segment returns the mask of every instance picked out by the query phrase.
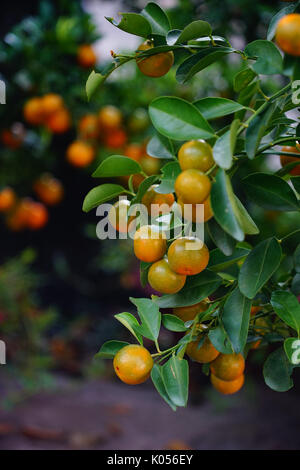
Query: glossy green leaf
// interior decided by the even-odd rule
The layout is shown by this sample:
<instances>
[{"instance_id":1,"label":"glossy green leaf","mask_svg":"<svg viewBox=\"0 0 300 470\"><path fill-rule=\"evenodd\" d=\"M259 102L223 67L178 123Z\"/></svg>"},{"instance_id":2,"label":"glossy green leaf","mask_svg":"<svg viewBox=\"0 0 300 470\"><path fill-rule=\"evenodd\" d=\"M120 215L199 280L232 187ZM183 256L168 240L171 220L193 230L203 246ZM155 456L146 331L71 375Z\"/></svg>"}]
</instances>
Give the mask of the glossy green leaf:
<instances>
[{"instance_id":1,"label":"glossy green leaf","mask_svg":"<svg viewBox=\"0 0 300 470\"><path fill-rule=\"evenodd\" d=\"M286 355L283 348L279 348L271 353L268 357L264 365L263 369L263 373L266 384L273 390L279 392L283 392L287 391L293 387L293 382L291 376L293 369L292 365L290 364Z\"/></svg>"},{"instance_id":2,"label":"glossy green leaf","mask_svg":"<svg viewBox=\"0 0 300 470\"><path fill-rule=\"evenodd\" d=\"M176 410L176 406L174 404L170 399L166 391L166 388L163 382L162 375L162 367L156 364L154 364L154 365L151 372L151 378L154 385L157 391L161 396L173 410L174 411Z\"/></svg>"},{"instance_id":3,"label":"glossy green leaf","mask_svg":"<svg viewBox=\"0 0 300 470\"><path fill-rule=\"evenodd\" d=\"M248 127L246 132L246 136L245 149L247 154L250 159L254 159L256 155L258 149L263 136L264 136L271 120L275 108L275 104L269 103L265 110L253 118Z\"/></svg>"},{"instance_id":4,"label":"glossy green leaf","mask_svg":"<svg viewBox=\"0 0 300 470\"><path fill-rule=\"evenodd\" d=\"M154 341L157 340L159 334L161 322L161 315L157 304L150 299L142 298L138 298L140 299L130 297L130 301L137 307L139 316L141 320L141 325L138 329L139 333L148 338Z\"/></svg>"},{"instance_id":5,"label":"glossy green leaf","mask_svg":"<svg viewBox=\"0 0 300 470\"><path fill-rule=\"evenodd\" d=\"M233 51L233 49L226 47L208 47L193 55L184 60L180 65L177 70L176 74L176 78L179 83L184 83L193 77L193 76L207 67Z\"/></svg>"},{"instance_id":6,"label":"glossy green leaf","mask_svg":"<svg viewBox=\"0 0 300 470\"><path fill-rule=\"evenodd\" d=\"M94 357L95 359L102 358L113 359L116 354L119 350L128 345L129 343L121 341L114 340L110 340L112 341L105 342L101 347L99 351Z\"/></svg>"},{"instance_id":7,"label":"glossy green leaf","mask_svg":"<svg viewBox=\"0 0 300 470\"><path fill-rule=\"evenodd\" d=\"M131 313L127 312L122 312L124 313L117 314L113 316L128 329L141 345L143 344L142 338L140 334L138 332L139 324L137 320Z\"/></svg>"},{"instance_id":8,"label":"glossy green leaf","mask_svg":"<svg viewBox=\"0 0 300 470\"><path fill-rule=\"evenodd\" d=\"M222 279L217 275L210 271L206 270L195 276L188 276L185 285L179 293L171 295L164 295L160 297L155 298L155 303L161 308L170 308L193 305L203 300L210 295L220 286Z\"/></svg>"},{"instance_id":9,"label":"glossy green leaf","mask_svg":"<svg viewBox=\"0 0 300 470\"><path fill-rule=\"evenodd\" d=\"M208 139L214 136L214 132L208 123L203 117L197 108L192 104L180 98L174 97L159 97L150 103L149 112L151 120L155 128L163 135L172 139L185 141L191 139Z\"/></svg>"},{"instance_id":10,"label":"glossy green leaf","mask_svg":"<svg viewBox=\"0 0 300 470\"><path fill-rule=\"evenodd\" d=\"M188 363L185 359L181 359L176 356L172 356L162 367L162 377L165 388L168 395L171 401L177 406L186 406L188 397L188 388L189 380L188 367Z\"/></svg>"},{"instance_id":11,"label":"glossy green leaf","mask_svg":"<svg viewBox=\"0 0 300 470\"><path fill-rule=\"evenodd\" d=\"M119 155L114 155L105 159L94 172L91 176L100 178L105 177L115 177L134 174L140 172L141 170L140 164L131 158Z\"/></svg>"},{"instance_id":12,"label":"glossy green leaf","mask_svg":"<svg viewBox=\"0 0 300 470\"><path fill-rule=\"evenodd\" d=\"M266 40L256 40L247 45L245 49L246 54L251 57L257 57L256 62L252 66L255 72L259 74L268 75L277 74L282 72L282 57L278 49L275 44L270 41Z\"/></svg>"},{"instance_id":13,"label":"glossy green leaf","mask_svg":"<svg viewBox=\"0 0 300 470\"><path fill-rule=\"evenodd\" d=\"M145 17L140 14L132 13L120 13L121 17L121 21L119 23L112 18L106 17L109 22L121 30L134 35L139 36L143 38L147 38L151 33L151 26L149 22Z\"/></svg>"},{"instance_id":14,"label":"glossy green leaf","mask_svg":"<svg viewBox=\"0 0 300 470\"><path fill-rule=\"evenodd\" d=\"M227 334L222 325L218 325L216 328L210 329L208 336L210 340L216 349L221 353L226 354L230 354L234 352L233 348L230 342Z\"/></svg>"},{"instance_id":15,"label":"glossy green leaf","mask_svg":"<svg viewBox=\"0 0 300 470\"><path fill-rule=\"evenodd\" d=\"M219 169L215 178L216 182L213 184L211 194L211 203L214 216L219 225L230 235L238 241L243 241L244 237L244 233L236 215L237 211L237 207L234 193L231 184L230 179L224 170Z\"/></svg>"},{"instance_id":16,"label":"glossy green leaf","mask_svg":"<svg viewBox=\"0 0 300 470\"><path fill-rule=\"evenodd\" d=\"M213 148L213 155L214 159L218 166L224 169L230 169L232 165L233 155L235 147L237 134L238 129L240 121L237 119L232 122L229 130L223 134L219 138L216 142Z\"/></svg>"},{"instance_id":17,"label":"glossy green leaf","mask_svg":"<svg viewBox=\"0 0 300 470\"><path fill-rule=\"evenodd\" d=\"M228 297L225 303L222 316L223 325L235 352L238 353L242 353L247 341L250 317L251 301L244 296L237 287Z\"/></svg>"},{"instance_id":18,"label":"glossy green leaf","mask_svg":"<svg viewBox=\"0 0 300 470\"><path fill-rule=\"evenodd\" d=\"M194 104L199 110L202 114L205 119L210 120L225 116L236 112L244 108L244 106L232 100L226 98L216 97L208 97L206 98L202 98L194 102Z\"/></svg>"},{"instance_id":19,"label":"glossy green leaf","mask_svg":"<svg viewBox=\"0 0 300 470\"><path fill-rule=\"evenodd\" d=\"M89 76L86 83L86 92L88 100L89 101L96 91L99 86L104 82L107 77L106 75L102 75L101 73L97 73L94 71L92 71Z\"/></svg>"},{"instance_id":20,"label":"glossy green leaf","mask_svg":"<svg viewBox=\"0 0 300 470\"><path fill-rule=\"evenodd\" d=\"M245 234L254 235L259 233L259 230L257 226L241 202L237 197L235 197L236 205L236 215L239 222Z\"/></svg>"},{"instance_id":21,"label":"glossy green leaf","mask_svg":"<svg viewBox=\"0 0 300 470\"><path fill-rule=\"evenodd\" d=\"M96 187L91 190L86 196L83 203L83 212L87 212L94 208L103 203L111 200L115 198L126 191L126 189L119 185L113 184L104 184Z\"/></svg>"},{"instance_id":22,"label":"glossy green leaf","mask_svg":"<svg viewBox=\"0 0 300 470\"><path fill-rule=\"evenodd\" d=\"M153 137L150 140L147 146L147 154L153 157L153 158L168 159L173 159L174 157L174 151L173 146L170 140L164 136L158 134Z\"/></svg>"},{"instance_id":23,"label":"glossy green leaf","mask_svg":"<svg viewBox=\"0 0 300 470\"><path fill-rule=\"evenodd\" d=\"M178 317L174 315L169 314L165 314L163 315L162 316L162 323L165 328L171 331L178 332L184 332L188 330L185 326L183 321Z\"/></svg>"},{"instance_id":24,"label":"glossy green leaf","mask_svg":"<svg viewBox=\"0 0 300 470\"><path fill-rule=\"evenodd\" d=\"M287 211L292 211L299 210L299 203L294 192L286 181L279 177L271 174L263 173L254 173L243 179L244 187L246 193L256 204L268 210Z\"/></svg>"},{"instance_id":25,"label":"glossy green leaf","mask_svg":"<svg viewBox=\"0 0 300 470\"><path fill-rule=\"evenodd\" d=\"M256 74L252 69L247 67L236 74L234 78L234 89L236 92L240 92L249 85L256 76Z\"/></svg>"},{"instance_id":26,"label":"glossy green leaf","mask_svg":"<svg viewBox=\"0 0 300 470\"><path fill-rule=\"evenodd\" d=\"M190 23L190 24L186 26L179 36L176 42L177 43L185 43L193 39L196 39L204 36L208 36L211 35L212 30L210 25L206 22L201 20L197 20Z\"/></svg>"},{"instance_id":27,"label":"glossy green leaf","mask_svg":"<svg viewBox=\"0 0 300 470\"><path fill-rule=\"evenodd\" d=\"M280 245L275 238L270 238L261 242L250 252L241 268L238 280L240 290L248 298L253 299L258 292L262 288L279 266L282 252Z\"/></svg>"},{"instance_id":28,"label":"glossy green leaf","mask_svg":"<svg viewBox=\"0 0 300 470\"><path fill-rule=\"evenodd\" d=\"M296 330L298 335L300 334L300 305L296 296L291 293L287 291L276 291L272 293L271 299L271 303L277 315L288 325L292 328Z\"/></svg>"},{"instance_id":29,"label":"glossy green leaf","mask_svg":"<svg viewBox=\"0 0 300 470\"><path fill-rule=\"evenodd\" d=\"M160 7L157 3L151 2L142 10L141 14L146 18L146 19L151 26L152 32L154 34L165 36L171 28L170 23L168 17L164 11Z\"/></svg>"},{"instance_id":30,"label":"glossy green leaf","mask_svg":"<svg viewBox=\"0 0 300 470\"><path fill-rule=\"evenodd\" d=\"M160 185L156 189L157 192L163 194L173 193L174 191L174 186L176 178L177 178L181 171L179 164L180 163L173 161L175 162L170 162L165 165L161 170L162 173Z\"/></svg>"},{"instance_id":31,"label":"glossy green leaf","mask_svg":"<svg viewBox=\"0 0 300 470\"><path fill-rule=\"evenodd\" d=\"M292 178L291 176L291 181L295 189L300 196L300 176L293 176Z\"/></svg>"},{"instance_id":32,"label":"glossy green leaf","mask_svg":"<svg viewBox=\"0 0 300 470\"><path fill-rule=\"evenodd\" d=\"M208 266L208 269L216 272L225 270L232 265L243 259L248 255L251 250L243 248L236 247L231 255L227 256L218 248L210 251L210 258Z\"/></svg>"},{"instance_id":33,"label":"glossy green leaf","mask_svg":"<svg viewBox=\"0 0 300 470\"><path fill-rule=\"evenodd\" d=\"M236 242L231 236L224 231L216 221L213 217L208 223L208 231L210 236L215 244L221 251L225 256L230 256L233 252Z\"/></svg>"}]
</instances>

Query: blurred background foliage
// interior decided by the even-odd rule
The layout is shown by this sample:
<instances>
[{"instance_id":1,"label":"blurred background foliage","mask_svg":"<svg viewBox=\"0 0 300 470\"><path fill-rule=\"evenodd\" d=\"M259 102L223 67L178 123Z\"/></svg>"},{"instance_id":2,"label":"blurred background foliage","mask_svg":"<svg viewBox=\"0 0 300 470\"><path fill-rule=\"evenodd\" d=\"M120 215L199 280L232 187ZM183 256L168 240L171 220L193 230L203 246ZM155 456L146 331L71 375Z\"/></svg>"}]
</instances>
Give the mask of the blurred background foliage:
<instances>
[{"instance_id":1,"label":"blurred background foliage","mask_svg":"<svg viewBox=\"0 0 300 470\"><path fill-rule=\"evenodd\" d=\"M8 364L4 369L22 388L30 392L51 384L51 371L56 370L77 376L106 374L100 365L94 367L90 360L96 349L109 336L122 335L110 318L118 311L129 308L128 293L140 296L139 271L128 240L98 242L95 232L96 214L83 214L81 210L83 198L92 185L90 173L109 154L126 154L134 158L137 150L145 161L145 172L157 171L158 162L146 157L145 144L152 131L147 114L149 101L160 95L177 95L189 100L211 95L234 98L233 76L241 67L240 59L222 61L210 67L186 85L177 86L173 72L158 80L146 79L132 63L114 75L89 104L86 99L85 82L94 64L83 65L78 56L81 45L92 45L102 38L93 18L83 10L81 3L68 0L43 2L24 2L16 9L13 3L6 3L1 18L0 77L6 84L6 105L0 105L0 131L1 135L0 162L0 192L8 187L13 191L15 200L9 211L0 213L0 235L2 243L0 255L0 336L7 344ZM172 2L169 13L174 28L181 28L193 18L210 21L216 34L227 36L238 48L258 37L265 37L266 26L281 2L272 1L236 0L211 1L180 0ZM35 125L24 117L24 105L32 99L45 97L50 94L60 95L68 124L60 131L47 120ZM261 231L262 239L274 233L280 236L299 227L299 216L289 213L264 212L256 207L249 207ZM39 227L12 222L17 209L27 199L43 204L46 215ZM36 183L46 173L60 183L64 195L57 205L47 206L36 189ZM71 144L79 140L90 148L93 156L89 165L76 166L66 155ZM98 115L108 104L119 112L120 122L115 129L106 129ZM253 170L280 167L278 156L272 156L266 161L259 158L249 164ZM118 3L119 11L138 11L146 2L125 0ZM82 123L86 115L93 115L96 133L91 137ZM267 78L263 90L270 94L279 84ZM239 181L242 175L238 172L234 181L238 193L242 191ZM106 64L99 56L95 68ZM168 333L162 341L168 344ZM118 52L126 51L126 43ZM258 359L264 353L257 351Z\"/></svg>"}]
</instances>

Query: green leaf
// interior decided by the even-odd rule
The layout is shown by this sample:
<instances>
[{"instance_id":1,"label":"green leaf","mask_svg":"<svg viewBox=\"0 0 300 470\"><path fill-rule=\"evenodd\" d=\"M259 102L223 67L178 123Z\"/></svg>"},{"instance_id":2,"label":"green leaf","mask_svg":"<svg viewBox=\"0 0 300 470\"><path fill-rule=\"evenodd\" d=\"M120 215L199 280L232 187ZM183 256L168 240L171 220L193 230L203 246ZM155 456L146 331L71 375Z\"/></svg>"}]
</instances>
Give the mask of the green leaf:
<instances>
[{"instance_id":1,"label":"green leaf","mask_svg":"<svg viewBox=\"0 0 300 470\"><path fill-rule=\"evenodd\" d=\"M279 348L271 353L268 357L264 365L263 369L263 373L266 384L273 390L279 392L283 392L287 391L293 387L293 382L291 376L293 368L289 362L283 348Z\"/></svg>"},{"instance_id":2,"label":"green leaf","mask_svg":"<svg viewBox=\"0 0 300 470\"><path fill-rule=\"evenodd\" d=\"M288 234L281 239L282 245L283 252L294 253L299 243L300 237L300 229L298 229Z\"/></svg>"},{"instance_id":3,"label":"green leaf","mask_svg":"<svg viewBox=\"0 0 300 470\"><path fill-rule=\"evenodd\" d=\"M275 44L270 41L266 40L256 40L247 45L245 49L245 53L249 56L254 57L256 56L257 58L256 62L251 66L257 74L269 75L281 73L283 64L281 55L278 49Z\"/></svg>"},{"instance_id":4,"label":"green leaf","mask_svg":"<svg viewBox=\"0 0 300 470\"><path fill-rule=\"evenodd\" d=\"M174 187L175 181L181 171L181 169L178 162L177 161L175 162L170 162L165 165L161 170L162 173L160 185L156 188L156 192L163 194L167 194L175 192Z\"/></svg>"},{"instance_id":5,"label":"green leaf","mask_svg":"<svg viewBox=\"0 0 300 470\"><path fill-rule=\"evenodd\" d=\"M297 338L287 338L284 342L284 349L287 356L289 360L294 366L298 366L300 363L300 340Z\"/></svg>"},{"instance_id":6,"label":"green leaf","mask_svg":"<svg viewBox=\"0 0 300 470\"><path fill-rule=\"evenodd\" d=\"M166 37L166 41L168 45L172 45L176 44L176 42L181 33L181 30L175 29L169 31Z\"/></svg>"},{"instance_id":7,"label":"green leaf","mask_svg":"<svg viewBox=\"0 0 300 470\"><path fill-rule=\"evenodd\" d=\"M221 228L214 218L208 222L208 231L210 236L215 244L226 256L230 256L233 252L236 242L234 239Z\"/></svg>"},{"instance_id":8,"label":"green leaf","mask_svg":"<svg viewBox=\"0 0 300 470\"><path fill-rule=\"evenodd\" d=\"M259 230L255 223L245 208L237 197L235 197L237 212L236 210L236 215L239 222L245 234L254 235L259 233Z\"/></svg>"},{"instance_id":9,"label":"green leaf","mask_svg":"<svg viewBox=\"0 0 300 470\"><path fill-rule=\"evenodd\" d=\"M113 316L128 329L142 346L143 343L142 338L140 334L138 332L139 324L137 320L131 313L127 312L122 312L124 313L117 314Z\"/></svg>"},{"instance_id":10,"label":"green leaf","mask_svg":"<svg viewBox=\"0 0 300 470\"><path fill-rule=\"evenodd\" d=\"M253 118L248 127L246 132L246 136L245 149L247 154L250 159L254 159L256 155L258 149L262 138L265 134L271 120L275 108L275 104L269 103L265 110Z\"/></svg>"},{"instance_id":11,"label":"green leaf","mask_svg":"<svg viewBox=\"0 0 300 470\"><path fill-rule=\"evenodd\" d=\"M244 233L236 215L237 213L237 207L235 198L229 177L223 169L219 169L216 176L216 182L213 184L211 194L211 204L215 219L223 229L225 231L234 238L239 241L244 241Z\"/></svg>"},{"instance_id":12,"label":"green leaf","mask_svg":"<svg viewBox=\"0 0 300 470\"><path fill-rule=\"evenodd\" d=\"M158 305L151 300L142 298L139 299L130 297L130 301L137 307L139 316L141 320L141 325L138 329L139 333L151 340L156 341L158 337L160 329L161 321L161 314L159 310Z\"/></svg>"},{"instance_id":13,"label":"green leaf","mask_svg":"<svg viewBox=\"0 0 300 470\"><path fill-rule=\"evenodd\" d=\"M104 82L107 77L107 75L102 75L101 73L97 73L94 71L92 71L89 76L86 83L86 90L88 101L89 101L94 94L98 87Z\"/></svg>"},{"instance_id":14,"label":"green leaf","mask_svg":"<svg viewBox=\"0 0 300 470\"><path fill-rule=\"evenodd\" d=\"M188 330L189 329L185 327L184 323L181 319L174 315L168 314L164 314L162 317L162 322L164 327L169 330L171 331L180 332L184 332Z\"/></svg>"},{"instance_id":15,"label":"green leaf","mask_svg":"<svg viewBox=\"0 0 300 470\"><path fill-rule=\"evenodd\" d=\"M229 295L224 306L222 317L223 325L235 352L238 353L242 353L247 341L250 317L251 301L242 295L238 287Z\"/></svg>"},{"instance_id":16,"label":"green leaf","mask_svg":"<svg viewBox=\"0 0 300 470\"><path fill-rule=\"evenodd\" d=\"M187 42L193 39L196 39L204 36L208 36L211 35L212 31L211 26L207 22L200 20L196 20L198 21L193 21L193 22L186 26L179 36L176 42L182 44Z\"/></svg>"},{"instance_id":17,"label":"green leaf","mask_svg":"<svg viewBox=\"0 0 300 470\"><path fill-rule=\"evenodd\" d=\"M202 114L205 119L210 120L229 115L238 111L244 109L244 106L232 100L226 98L214 97L208 97L206 98L202 98L194 102L194 104L199 110Z\"/></svg>"},{"instance_id":18,"label":"green leaf","mask_svg":"<svg viewBox=\"0 0 300 470\"><path fill-rule=\"evenodd\" d=\"M297 5L295 2L294 3L287 6L282 9L272 18L268 28L267 39L270 41L274 38L277 26L278 21L283 17L290 13L294 12Z\"/></svg>"},{"instance_id":19,"label":"green leaf","mask_svg":"<svg viewBox=\"0 0 300 470\"><path fill-rule=\"evenodd\" d=\"M100 358L106 358L110 359L114 358L114 357L118 351L129 344L129 343L121 341L111 340L112 341L105 342L101 347L99 351L94 357L95 359Z\"/></svg>"},{"instance_id":20,"label":"green leaf","mask_svg":"<svg viewBox=\"0 0 300 470\"><path fill-rule=\"evenodd\" d=\"M113 199L126 191L126 189L119 185L113 184L103 184L92 189L86 196L83 203L83 212L87 212L101 204L105 202Z\"/></svg>"},{"instance_id":21,"label":"green leaf","mask_svg":"<svg viewBox=\"0 0 300 470\"><path fill-rule=\"evenodd\" d=\"M232 122L229 130L223 134L218 139L215 144L213 148L213 155L214 159L218 166L224 169L230 169L232 165L232 160L236 142L237 134L238 129L240 121L237 119Z\"/></svg>"},{"instance_id":22,"label":"green leaf","mask_svg":"<svg viewBox=\"0 0 300 470\"><path fill-rule=\"evenodd\" d=\"M134 174L140 172L141 170L140 164L131 158L119 155L114 155L105 159L94 172L91 176L100 178L105 177L115 177Z\"/></svg>"},{"instance_id":23,"label":"green leaf","mask_svg":"<svg viewBox=\"0 0 300 470\"><path fill-rule=\"evenodd\" d=\"M164 295L155 299L155 303L161 308L170 308L193 305L203 300L214 292L222 283L222 279L217 275L210 271L206 270L197 275L188 276L185 285L179 293L171 295Z\"/></svg>"},{"instance_id":24,"label":"green leaf","mask_svg":"<svg viewBox=\"0 0 300 470\"><path fill-rule=\"evenodd\" d=\"M170 399L166 391L165 385L164 385L162 377L162 367L157 365L158 364L154 364L154 365L151 372L151 378L154 385L157 391L172 409L174 411L176 411L176 407Z\"/></svg>"},{"instance_id":25,"label":"green leaf","mask_svg":"<svg viewBox=\"0 0 300 470\"><path fill-rule=\"evenodd\" d=\"M289 326L297 331L298 337L300 333L300 305L296 296L291 293L287 291L276 291L272 293L271 303L277 315Z\"/></svg>"},{"instance_id":26,"label":"green leaf","mask_svg":"<svg viewBox=\"0 0 300 470\"><path fill-rule=\"evenodd\" d=\"M118 24L113 18L105 17L109 22L121 30L134 35L139 36L143 38L147 38L151 33L151 26L149 22L145 17L140 14L132 13L120 13L121 17L121 20Z\"/></svg>"},{"instance_id":27,"label":"green leaf","mask_svg":"<svg viewBox=\"0 0 300 470\"><path fill-rule=\"evenodd\" d=\"M248 255L251 250L243 248L236 247L231 255L227 256L223 254L221 250L217 249L210 251L210 257L208 267L208 269L217 272L222 271L226 269L232 265L243 259Z\"/></svg>"},{"instance_id":28,"label":"green leaf","mask_svg":"<svg viewBox=\"0 0 300 470\"><path fill-rule=\"evenodd\" d=\"M153 137L152 137L147 146L147 154L153 157L154 158L169 159L173 159L174 157L174 151L173 146L170 140L162 135L157 134Z\"/></svg>"},{"instance_id":29,"label":"green leaf","mask_svg":"<svg viewBox=\"0 0 300 470\"><path fill-rule=\"evenodd\" d=\"M226 47L208 47L195 54L194 54L183 61L178 68L176 74L176 78L178 82L183 84L190 79L196 74L204 69L213 63L217 61L226 55L234 51L234 49Z\"/></svg>"},{"instance_id":30,"label":"green leaf","mask_svg":"<svg viewBox=\"0 0 300 470\"><path fill-rule=\"evenodd\" d=\"M291 181L295 189L300 196L300 176L293 176L292 178L291 176Z\"/></svg>"},{"instance_id":31,"label":"green leaf","mask_svg":"<svg viewBox=\"0 0 300 470\"><path fill-rule=\"evenodd\" d=\"M215 329L210 329L208 336L210 340L214 346L220 353L225 354L230 354L234 352L232 346L230 342L227 334L224 329L222 325L218 325Z\"/></svg>"},{"instance_id":32,"label":"green leaf","mask_svg":"<svg viewBox=\"0 0 300 470\"><path fill-rule=\"evenodd\" d=\"M153 2L151 2L142 10L141 14L146 18L147 22L151 25L152 33L160 35L165 36L171 28L169 20L165 12L161 9L159 5Z\"/></svg>"},{"instance_id":33,"label":"green leaf","mask_svg":"<svg viewBox=\"0 0 300 470\"><path fill-rule=\"evenodd\" d=\"M247 67L236 74L234 78L234 91L239 92L240 92L249 85L256 76L256 74L252 69Z\"/></svg>"},{"instance_id":34,"label":"green leaf","mask_svg":"<svg viewBox=\"0 0 300 470\"><path fill-rule=\"evenodd\" d=\"M247 194L256 204L268 210L287 211L294 211L299 210L299 204L295 194L287 182L275 175L264 173L254 173L243 179L244 187Z\"/></svg>"},{"instance_id":35,"label":"green leaf","mask_svg":"<svg viewBox=\"0 0 300 470\"><path fill-rule=\"evenodd\" d=\"M159 97L150 103L149 112L151 120L155 128L163 135L172 139L185 141L191 139L208 139L214 136L214 131L203 117L197 108L192 104L180 98L174 97Z\"/></svg>"},{"instance_id":36,"label":"green leaf","mask_svg":"<svg viewBox=\"0 0 300 470\"><path fill-rule=\"evenodd\" d=\"M189 380L188 367L188 363L185 359L181 359L176 356L172 356L162 367L162 377L165 388L168 395L171 401L177 406L186 406L188 397L188 388Z\"/></svg>"},{"instance_id":37,"label":"green leaf","mask_svg":"<svg viewBox=\"0 0 300 470\"><path fill-rule=\"evenodd\" d=\"M131 205L141 202L142 198L148 189L157 181L158 177L157 175L153 175L146 178L140 183L136 196L131 200Z\"/></svg>"},{"instance_id":38,"label":"green leaf","mask_svg":"<svg viewBox=\"0 0 300 470\"><path fill-rule=\"evenodd\" d=\"M238 280L240 290L248 298L253 299L258 292L262 288L279 266L282 252L280 245L275 238L270 238L261 242L250 252L241 268Z\"/></svg>"}]
</instances>

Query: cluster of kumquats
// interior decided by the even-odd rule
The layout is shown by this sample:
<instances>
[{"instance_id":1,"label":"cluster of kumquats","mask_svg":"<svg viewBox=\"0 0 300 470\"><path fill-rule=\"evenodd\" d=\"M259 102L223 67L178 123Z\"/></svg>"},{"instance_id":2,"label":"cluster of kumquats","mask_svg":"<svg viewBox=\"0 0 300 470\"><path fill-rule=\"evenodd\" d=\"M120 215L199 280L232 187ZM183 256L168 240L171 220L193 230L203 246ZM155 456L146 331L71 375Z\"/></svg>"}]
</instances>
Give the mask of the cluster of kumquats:
<instances>
[{"instance_id":1,"label":"cluster of kumquats","mask_svg":"<svg viewBox=\"0 0 300 470\"><path fill-rule=\"evenodd\" d=\"M203 242L194 237L180 237L171 242L169 248L164 232L154 225L142 225L134 234L134 253L139 260L151 264L148 271L148 282L155 291L165 294L174 294L180 291L185 284L187 276L199 274L206 268L209 260L209 250ZM185 142L179 150L178 157L179 163L182 170L175 182L175 191L177 202L183 209L183 216L186 217L183 205L188 204L192 206L192 211L187 212L191 220L196 222L196 204L204 204L204 216L202 221L206 221L213 217L210 201L211 182L209 175L214 171L215 163L210 145L203 140ZM193 330L193 340L187 345L186 354L193 360L201 364L210 363L211 375L211 381L214 387L223 394L231 394L236 392L243 386L245 361L241 354L220 354L213 345L205 333L208 328L205 324L198 324ZM138 345L128 345L121 349L114 358L114 369L119 378L126 383L131 384L143 383L149 376L153 365L152 355L143 347ZM156 191L157 185L153 185L147 191L141 200L152 217L166 212L167 208L171 208L175 202L174 194L161 194ZM123 232L129 229L131 218L128 214L130 204L129 200L120 200L112 208L109 215L109 219L116 229ZM209 299L192 306L175 308L172 313L185 322L193 320L201 312L205 311L209 305ZM257 342L254 347L259 347ZM163 208L162 212L159 207Z\"/></svg>"}]
</instances>

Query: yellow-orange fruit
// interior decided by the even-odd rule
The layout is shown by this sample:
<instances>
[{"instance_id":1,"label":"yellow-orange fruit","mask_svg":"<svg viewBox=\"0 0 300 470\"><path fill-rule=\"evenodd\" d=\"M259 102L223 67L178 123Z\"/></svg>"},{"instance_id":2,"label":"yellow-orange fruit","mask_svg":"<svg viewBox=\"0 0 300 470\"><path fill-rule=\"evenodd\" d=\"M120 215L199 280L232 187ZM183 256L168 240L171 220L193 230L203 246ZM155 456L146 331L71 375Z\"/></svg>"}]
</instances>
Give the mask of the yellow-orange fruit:
<instances>
[{"instance_id":1,"label":"yellow-orange fruit","mask_svg":"<svg viewBox=\"0 0 300 470\"><path fill-rule=\"evenodd\" d=\"M137 65L141 72L145 75L153 78L157 78L162 76L166 74L171 68L174 62L174 55L172 51L168 51L152 55L145 58L136 58ZM154 47L152 41L146 41L140 45L138 49L139 52L148 50Z\"/></svg>"},{"instance_id":2,"label":"yellow-orange fruit","mask_svg":"<svg viewBox=\"0 0 300 470\"><path fill-rule=\"evenodd\" d=\"M202 363L208 363L216 359L219 354L221 354L217 350L213 345L207 335L199 348L199 339L195 341L188 343L186 350L187 355L192 359L197 362Z\"/></svg>"},{"instance_id":3,"label":"yellow-orange fruit","mask_svg":"<svg viewBox=\"0 0 300 470\"><path fill-rule=\"evenodd\" d=\"M204 202L209 196L211 189L211 183L209 177L203 173L198 170L194 169L189 169L180 173L176 179L175 184L175 191L178 198L182 200L182 202L192 204L199 204Z\"/></svg>"},{"instance_id":4,"label":"yellow-orange fruit","mask_svg":"<svg viewBox=\"0 0 300 470\"><path fill-rule=\"evenodd\" d=\"M78 48L77 55L77 60L80 66L87 68L93 67L96 63L97 62L97 58L95 53L91 45L87 44L83 44Z\"/></svg>"},{"instance_id":5,"label":"yellow-orange fruit","mask_svg":"<svg viewBox=\"0 0 300 470\"><path fill-rule=\"evenodd\" d=\"M242 374L237 378L235 380L229 381L225 381L220 379L213 374L211 374L211 382L214 388L221 393L225 395L229 395L233 394L237 392L241 389L244 384L244 380L245 380L244 374Z\"/></svg>"},{"instance_id":6,"label":"yellow-orange fruit","mask_svg":"<svg viewBox=\"0 0 300 470\"><path fill-rule=\"evenodd\" d=\"M211 146L203 140L191 140L191 141L184 143L179 150L178 154L178 158L180 166L183 171L189 169L195 169L199 170L204 173L208 171L214 164L213 154Z\"/></svg>"},{"instance_id":7,"label":"yellow-orange fruit","mask_svg":"<svg viewBox=\"0 0 300 470\"><path fill-rule=\"evenodd\" d=\"M157 227L148 225L144 225L137 230L134 236L134 252L136 257L142 261L147 262L154 262L160 260L164 255L166 251L167 247L166 235L161 231Z\"/></svg>"},{"instance_id":8,"label":"yellow-orange fruit","mask_svg":"<svg viewBox=\"0 0 300 470\"><path fill-rule=\"evenodd\" d=\"M153 365L153 360L148 350L142 346L138 345L128 345L118 351L114 358L113 363L114 369L117 376L125 383L130 385L134 385L139 384L145 382L149 378Z\"/></svg>"},{"instance_id":9,"label":"yellow-orange fruit","mask_svg":"<svg viewBox=\"0 0 300 470\"><path fill-rule=\"evenodd\" d=\"M165 294L174 294L178 292L182 289L184 285L186 280L186 276L181 274L176 273L170 269L168 261L164 258L154 263L153 263L148 272L148 281L152 288L158 292Z\"/></svg>"},{"instance_id":10,"label":"yellow-orange fruit","mask_svg":"<svg viewBox=\"0 0 300 470\"><path fill-rule=\"evenodd\" d=\"M168 252L168 259L171 269L179 274L194 275L203 271L207 266L209 259L209 252L205 244L199 239L192 237L186 237L175 240L170 246Z\"/></svg>"},{"instance_id":11,"label":"yellow-orange fruit","mask_svg":"<svg viewBox=\"0 0 300 470\"><path fill-rule=\"evenodd\" d=\"M66 155L68 162L77 167L83 167L87 166L94 160L95 154L94 148L86 142L77 140L79 141L75 141L68 147Z\"/></svg>"},{"instance_id":12,"label":"yellow-orange fruit","mask_svg":"<svg viewBox=\"0 0 300 470\"><path fill-rule=\"evenodd\" d=\"M245 367L245 361L242 355L233 353L234 354L221 354L212 362L210 366L212 374L218 378L225 381L231 381L236 379L243 374Z\"/></svg>"},{"instance_id":13,"label":"yellow-orange fruit","mask_svg":"<svg viewBox=\"0 0 300 470\"><path fill-rule=\"evenodd\" d=\"M280 19L277 25L276 30L275 37L277 44L282 50L284 52L293 56L300 57L300 13L293 13L287 15Z\"/></svg>"}]
</instances>

